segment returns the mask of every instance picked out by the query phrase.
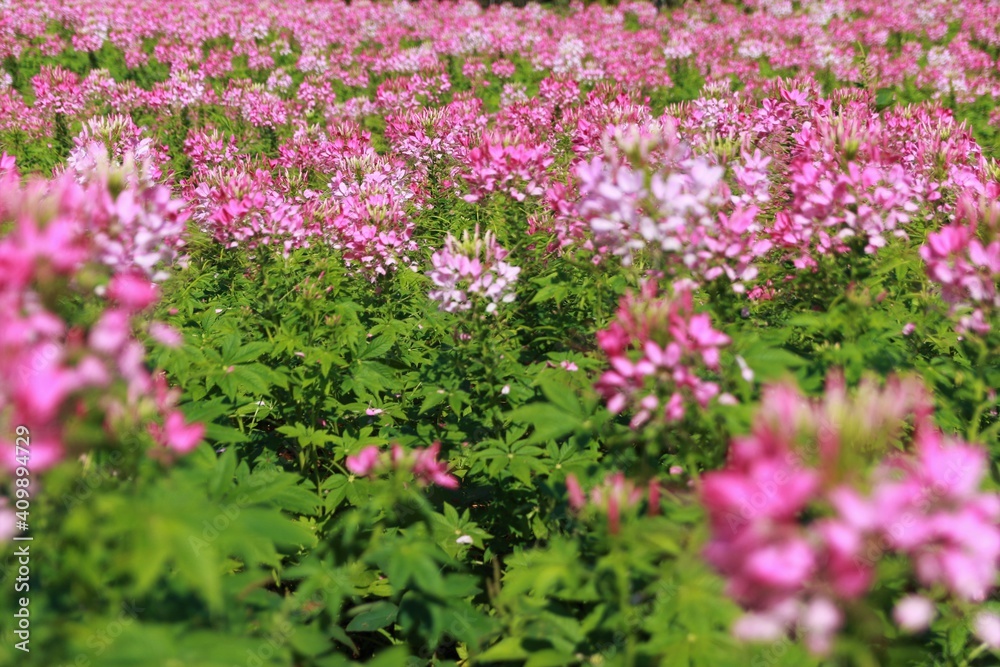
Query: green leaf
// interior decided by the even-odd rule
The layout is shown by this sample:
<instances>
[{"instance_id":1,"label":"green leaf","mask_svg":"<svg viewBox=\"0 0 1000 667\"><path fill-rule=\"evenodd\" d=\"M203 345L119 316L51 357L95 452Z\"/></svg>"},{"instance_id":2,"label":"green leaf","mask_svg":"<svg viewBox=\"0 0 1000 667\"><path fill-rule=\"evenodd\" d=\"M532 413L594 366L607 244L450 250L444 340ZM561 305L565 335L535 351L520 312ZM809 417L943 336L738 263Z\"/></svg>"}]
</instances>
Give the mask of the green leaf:
<instances>
[{"instance_id":1,"label":"green leaf","mask_svg":"<svg viewBox=\"0 0 1000 667\"><path fill-rule=\"evenodd\" d=\"M532 425L535 429L528 442L532 443L543 442L559 438L574 432L582 426L582 420L578 417L567 413L548 403L533 403L510 411L507 415L510 419Z\"/></svg>"},{"instance_id":2,"label":"green leaf","mask_svg":"<svg viewBox=\"0 0 1000 667\"><path fill-rule=\"evenodd\" d=\"M225 363L232 365L248 363L254 361L262 355L270 350L271 346L268 342L256 341L242 346L228 357L224 355Z\"/></svg>"},{"instance_id":3,"label":"green leaf","mask_svg":"<svg viewBox=\"0 0 1000 667\"><path fill-rule=\"evenodd\" d=\"M357 613L345 629L349 632L371 632L387 626L395 622L398 610L396 605L386 601L380 601L372 604L362 605L354 609L351 613Z\"/></svg>"},{"instance_id":4,"label":"green leaf","mask_svg":"<svg viewBox=\"0 0 1000 667\"><path fill-rule=\"evenodd\" d=\"M508 637L495 644L477 658L477 662L501 662L523 660L528 658L529 654L522 646L522 639L514 637Z\"/></svg>"},{"instance_id":5,"label":"green leaf","mask_svg":"<svg viewBox=\"0 0 1000 667\"><path fill-rule=\"evenodd\" d=\"M556 382L550 379L540 381L540 385L543 393L549 402L557 406L565 412L570 414L583 416L584 412L582 406L572 390L569 386Z\"/></svg>"},{"instance_id":6,"label":"green leaf","mask_svg":"<svg viewBox=\"0 0 1000 667\"><path fill-rule=\"evenodd\" d=\"M357 358L365 360L380 358L390 350L395 340L395 335L384 334L373 339Z\"/></svg>"},{"instance_id":7,"label":"green leaf","mask_svg":"<svg viewBox=\"0 0 1000 667\"><path fill-rule=\"evenodd\" d=\"M316 627L311 625L307 626L298 625L294 627L294 632L291 633L289 639L291 644L298 652L311 657L316 656L329 650L331 645L327 634Z\"/></svg>"},{"instance_id":8,"label":"green leaf","mask_svg":"<svg viewBox=\"0 0 1000 667\"><path fill-rule=\"evenodd\" d=\"M236 428L208 422L205 426L205 437L206 439L219 444L232 444L245 442L250 439Z\"/></svg>"},{"instance_id":9,"label":"green leaf","mask_svg":"<svg viewBox=\"0 0 1000 667\"><path fill-rule=\"evenodd\" d=\"M443 390L435 389L425 395L418 414L422 415L423 414L434 407L441 404L448 398L448 394Z\"/></svg>"},{"instance_id":10,"label":"green leaf","mask_svg":"<svg viewBox=\"0 0 1000 667\"><path fill-rule=\"evenodd\" d=\"M562 667L569 664L573 664L576 660L572 654L565 653L556 649L543 649L533 651L527 661L525 662L524 667Z\"/></svg>"}]
</instances>

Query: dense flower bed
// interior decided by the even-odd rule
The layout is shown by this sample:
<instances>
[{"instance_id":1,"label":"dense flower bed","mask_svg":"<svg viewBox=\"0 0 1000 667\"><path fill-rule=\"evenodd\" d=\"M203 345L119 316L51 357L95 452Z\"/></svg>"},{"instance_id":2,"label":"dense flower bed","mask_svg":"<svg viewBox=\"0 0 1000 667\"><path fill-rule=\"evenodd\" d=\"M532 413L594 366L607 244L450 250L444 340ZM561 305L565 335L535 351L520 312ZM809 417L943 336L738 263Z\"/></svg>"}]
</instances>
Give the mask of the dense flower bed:
<instances>
[{"instance_id":1,"label":"dense flower bed","mask_svg":"<svg viewBox=\"0 0 1000 667\"><path fill-rule=\"evenodd\" d=\"M4 665L29 649L47 665L624 665L992 665L1000 656L998 447L1000 366L1000 4L994 1L692 2L662 13L649 4L490 7L459 3L0 0L0 537L32 537L30 575L7 563L2 614L31 613L0 645Z\"/></svg>"}]
</instances>

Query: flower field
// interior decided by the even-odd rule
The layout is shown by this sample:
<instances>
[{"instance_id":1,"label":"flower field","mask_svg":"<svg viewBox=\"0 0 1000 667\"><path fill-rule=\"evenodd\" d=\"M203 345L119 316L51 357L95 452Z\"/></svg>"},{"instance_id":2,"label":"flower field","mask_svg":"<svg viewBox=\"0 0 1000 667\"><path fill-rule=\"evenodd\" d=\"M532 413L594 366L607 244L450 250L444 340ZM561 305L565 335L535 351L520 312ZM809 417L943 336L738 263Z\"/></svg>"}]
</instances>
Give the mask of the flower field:
<instances>
[{"instance_id":1,"label":"flower field","mask_svg":"<svg viewBox=\"0 0 1000 667\"><path fill-rule=\"evenodd\" d=\"M1000 4L995 0L770 0L509 6L446 2L162 0L0 0L0 538L0 664L88 667L734 666L984 666L1000 664L1000 60Z\"/></svg>"}]
</instances>

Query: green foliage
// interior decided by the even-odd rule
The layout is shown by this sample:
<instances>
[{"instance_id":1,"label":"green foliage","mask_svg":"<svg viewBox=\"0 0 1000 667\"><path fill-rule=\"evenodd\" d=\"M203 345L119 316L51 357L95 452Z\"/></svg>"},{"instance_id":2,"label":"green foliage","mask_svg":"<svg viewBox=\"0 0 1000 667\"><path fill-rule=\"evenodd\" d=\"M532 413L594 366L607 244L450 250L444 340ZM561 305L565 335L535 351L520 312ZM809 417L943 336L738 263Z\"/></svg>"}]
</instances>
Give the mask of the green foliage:
<instances>
[{"instance_id":1,"label":"green foliage","mask_svg":"<svg viewBox=\"0 0 1000 667\"><path fill-rule=\"evenodd\" d=\"M859 251L828 260L811 274L771 261L760 278L784 285L774 300L736 299L728 285L710 285L697 303L730 338L719 381L741 404L713 407L667 429L636 431L606 409L592 386L606 363L595 350L594 335L610 321L620 297L637 286L638 271L546 251L550 238L526 230L542 206L495 197L476 206L455 199L441 170L429 176L430 206L414 213L423 266L439 239L480 225L493 231L521 265L517 301L491 318L442 313L426 298L429 280L403 267L374 284L346 273L341 258L327 247L246 253L224 249L192 228L190 266L165 283L157 318L177 327L185 341L178 349L157 346L148 361L178 388L186 418L206 423L206 444L168 467L149 457L138 439L125 449L102 450L54 469L33 501L38 539L32 588L33 650L48 665L293 665L297 667L433 665L818 665L793 641L751 649L732 640L728 628L738 612L700 557L705 538L704 518L694 499L698 475L723 463L730 437L747 432L762 383L791 379L816 396L832 371L841 370L850 386L869 374L913 373L929 383L941 427L997 449L997 340L955 334L954 321L928 283L917 251L926 229L889 244L875 260ZM178 177L190 173L184 142L191 130L209 127L240 136L248 150L272 157L293 128L255 128L213 106L163 117L149 108L131 110L138 124L154 127ZM623 513L620 532L610 530L606 517L577 514L567 506L568 474L590 488L614 471L647 481L678 465L684 469L658 505ZM57 64L81 75L98 68L147 90L169 77L169 67L155 59L127 69L121 51L107 43L98 52L43 56L37 46L2 61L16 91L33 102L30 80L44 65ZM360 478L346 469L346 458L369 446L426 447L438 441L461 489L422 488L402 473ZM49 172L65 159L79 122L56 115L50 137L30 137L21 130L0 134L0 148L15 154L23 171ZM969 651L966 625L942 619L921 651L902 643L891 664L960 664ZM647 91L653 112L698 96L705 81L692 62L678 61L670 73L673 87ZM989 124L993 101L954 105L989 154L1000 155L1000 130ZM928 99L912 85L877 90L879 108ZM514 55L515 80L534 95L543 76L528 60ZM218 93L236 78L267 80L241 55L229 76L210 81ZM367 115L362 122L379 152L387 150L384 118ZM472 89L458 58L446 58L454 93ZM479 93L487 110L499 109L499 79ZM0 647L0 664L17 659L9 633ZM624 13L627 31L647 30L634 12ZM202 44L205 52L233 47L227 37ZM875 664L867 646L858 646L856 664ZM737 355L753 370L753 383L740 377ZM879 619L873 620L872 644L886 641ZM338 88L339 101L376 89L366 91ZM5 595L0 611L9 617L14 602ZM765 75L789 75L760 62Z\"/></svg>"}]
</instances>

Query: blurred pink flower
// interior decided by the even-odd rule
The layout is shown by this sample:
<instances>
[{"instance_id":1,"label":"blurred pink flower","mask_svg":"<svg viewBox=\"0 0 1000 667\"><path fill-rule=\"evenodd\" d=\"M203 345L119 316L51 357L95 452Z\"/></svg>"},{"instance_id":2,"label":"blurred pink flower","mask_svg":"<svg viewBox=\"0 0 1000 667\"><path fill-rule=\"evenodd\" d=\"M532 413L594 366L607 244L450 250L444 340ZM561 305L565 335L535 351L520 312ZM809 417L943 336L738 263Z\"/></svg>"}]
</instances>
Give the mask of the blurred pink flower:
<instances>
[{"instance_id":1,"label":"blurred pink flower","mask_svg":"<svg viewBox=\"0 0 1000 667\"><path fill-rule=\"evenodd\" d=\"M353 474L363 476L370 474L375 467L379 459L380 451L377 446L372 445L364 448L356 455L347 457L345 464L348 470Z\"/></svg>"}]
</instances>

